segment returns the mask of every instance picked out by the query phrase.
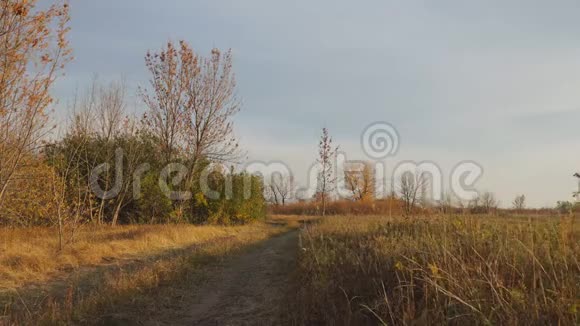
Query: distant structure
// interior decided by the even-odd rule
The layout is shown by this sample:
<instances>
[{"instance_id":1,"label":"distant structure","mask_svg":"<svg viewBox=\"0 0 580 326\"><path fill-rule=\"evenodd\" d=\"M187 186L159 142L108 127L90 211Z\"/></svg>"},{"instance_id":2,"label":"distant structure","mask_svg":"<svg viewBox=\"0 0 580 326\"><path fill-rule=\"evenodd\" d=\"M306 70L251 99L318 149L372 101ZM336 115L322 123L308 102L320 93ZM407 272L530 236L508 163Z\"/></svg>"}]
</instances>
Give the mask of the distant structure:
<instances>
[{"instance_id":1,"label":"distant structure","mask_svg":"<svg viewBox=\"0 0 580 326\"><path fill-rule=\"evenodd\" d=\"M573 176L579 179L578 185L578 189L573 195L577 202L580 202L580 173L575 173Z\"/></svg>"}]
</instances>

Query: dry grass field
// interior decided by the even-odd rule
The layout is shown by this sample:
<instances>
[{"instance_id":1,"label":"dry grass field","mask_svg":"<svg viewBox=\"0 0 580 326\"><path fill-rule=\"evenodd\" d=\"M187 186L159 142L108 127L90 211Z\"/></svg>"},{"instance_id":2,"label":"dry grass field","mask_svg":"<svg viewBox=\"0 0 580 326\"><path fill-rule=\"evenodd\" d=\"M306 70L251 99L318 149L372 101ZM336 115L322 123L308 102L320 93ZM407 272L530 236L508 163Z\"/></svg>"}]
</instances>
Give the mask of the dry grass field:
<instances>
[{"instance_id":1,"label":"dry grass field","mask_svg":"<svg viewBox=\"0 0 580 326\"><path fill-rule=\"evenodd\" d=\"M41 228L0 228L0 325L13 322L26 324L84 322L91 320L100 320L118 312L138 314L149 309L155 309L174 298L175 291L190 288L204 276L203 266L288 230L285 226L254 223L249 225L233 227L179 225L128 226L108 227L89 227L78 229L75 240L59 252L55 229Z\"/></svg>"},{"instance_id":2,"label":"dry grass field","mask_svg":"<svg viewBox=\"0 0 580 326\"><path fill-rule=\"evenodd\" d=\"M580 157L577 150L579 111L580 58L577 54L580 6L558 3L516 5L498 1L467 1L451 6L432 1L408 2L301 1L145 1L1 0L0 9L0 326L29 325L492 325L580 325Z\"/></svg>"},{"instance_id":3,"label":"dry grass field","mask_svg":"<svg viewBox=\"0 0 580 326\"><path fill-rule=\"evenodd\" d=\"M298 259L295 306L290 310L296 324L360 325L420 325L427 324L536 325L540 324L577 325L580 321L580 236L580 228L573 218L493 218L485 216L463 217L447 216L427 219L391 219L371 217L328 217L305 228L301 234L300 245L302 249Z\"/></svg>"},{"instance_id":4,"label":"dry grass field","mask_svg":"<svg viewBox=\"0 0 580 326\"><path fill-rule=\"evenodd\" d=\"M154 321L176 324L227 322L243 319L247 322L276 323L302 325L365 325L474 324L537 325L550 324L573 325L579 323L580 263L580 225L571 217L535 217L445 216L422 218L389 218L377 216L348 216L318 217L277 215L263 222L240 226L153 225L149 226L85 227L77 231L73 242L60 251L53 228L0 228L0 324L121 324Z\"/></svg>"}]
</instances>

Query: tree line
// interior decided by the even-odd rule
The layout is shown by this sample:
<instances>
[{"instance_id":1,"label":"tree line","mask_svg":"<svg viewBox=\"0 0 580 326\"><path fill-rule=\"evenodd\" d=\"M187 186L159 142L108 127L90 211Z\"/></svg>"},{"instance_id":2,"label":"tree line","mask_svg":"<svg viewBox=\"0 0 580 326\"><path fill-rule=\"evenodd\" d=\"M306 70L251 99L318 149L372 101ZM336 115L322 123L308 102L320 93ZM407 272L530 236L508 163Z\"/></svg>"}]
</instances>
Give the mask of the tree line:
<instances>
[{"instance_id":1,"label":"tree line","mask_svg":"<svg viewBox=\"0 0 580 326\"><path fill-rule=\"evenodd\" d=\"M318 167L316 190L312 198L298 198L294 195L298 192L292 175L274 174L266 186L266 198L272 206L272 213L284 214L326 215L330 205L330 214L393 214L403 215L440 213L445 214L481 214L494 215L508 211L516 214L540 212L545 213L571 214L580 210L580 204L567 201L557 201L555 208L535 209L527 208L525 194L516 195L509 208L499 209L500 203L491 191L479 192L469 200L456 199L450 192L442 194L441 198L436 200L430 198L428 189L431 185L428 174L419 170L407 171L399 176L398 180L393 180L391 192L384 198L378 198L375 193L378 180L375 179L375 170L371 162L345 162L343 174L338 173L336 162L339 146L335 146L327 128L322 128L316 160ZM347 192L346 196L337 194L337 184L339 179ZM573 196L578 199L579 193L574 191ZM580 178L580 174L576 173L574 177Z\"/></svg>"},{"instance_id":2,"label":"tree line","mask_svg":"<svg viewBox=\"0 0 580 326\"><path fill-rule=\"evenodd\" d=\"M265 212L262 177L234 171L233 165L244 156L233 134L233 119L240 108L240 102L236 95L236 85L231 52L213 49L208 56L199 55L184 41L168 43L158 51L145 53L144 65L150 76L148 85L139 89L138 94L147 109L143 115L131 114L127 104L127 85L122 81L101 84L96 78L83 94L76 94L70 109L69 120L57 133L53 108L57 106L50 94L51 87L73 57L68 39L70 14L67 1L41 9L35 0L3 0L0 18L0 64L2 71L0 82L0 224L17 225L63 225L69 223L90 222L100 224L185 222L198 223L241 223L263 217ZM179 198L170 197L173 193L187 193ZM208 196L204 186L211 190L214 195Z\"/></svg>"}]
</instances>

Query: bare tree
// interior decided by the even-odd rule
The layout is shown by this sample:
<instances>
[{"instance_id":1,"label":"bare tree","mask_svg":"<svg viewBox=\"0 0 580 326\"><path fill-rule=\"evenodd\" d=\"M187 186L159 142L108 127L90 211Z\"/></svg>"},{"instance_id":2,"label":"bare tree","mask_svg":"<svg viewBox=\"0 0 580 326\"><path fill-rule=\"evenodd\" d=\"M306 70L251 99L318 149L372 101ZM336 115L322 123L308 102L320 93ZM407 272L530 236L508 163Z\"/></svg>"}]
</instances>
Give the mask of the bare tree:
<instances>
[{"instance_id":1,"label":"bare tree","mask_svg":"<svg viewBox=\"0 0 580 326\"><path fill-rule=\"evenodd\" d=\"M122 132L124 119L126 116L126 85L124 80L118 81L113 81L108 84L101 84L95 76L89 86L81 97L76 94L72 107L72 119L70 126L69 134L77 136L96 136L106 140L110 140L116 137Z\"/></svg>"},{"instance_id":2,"label":"bare tree","mask_svg":"<svg viewBox=\"0 0 580 326\"><path fill-rule=\"evenodd\" d=\"M460 210L463 215L465 215L469 213L470 207L470 201L465 201L460 198L457 198L456 201L458 209Z\"/></svg>"},{"instance_id":3,"label":"bare tree","mask_svg":"<svg viewBox=\"0 0 580 326\"><path fill-rule=\"evenodd\" d=\"M451 194L451 193L448 192L443 194L442 198L438 201L438 205L441 212L441 213L446 214L452 212L453 208L453 198Z\"/></svg>"},{"instance_id":4,"label":"bare tree","mask_svg":"<svg viewBox=\"0 0 580 326\"><path fill-rule=\"evenodd\" d=\"M126 83L122 80L118 82L114 81L105 86L101 86L99 89L97 106L96 107L96 123L100 136L107 140L113 139L115 137L122 131L123 125L123 120L126 115Z\"/></svg>"},{"instance_id":5,"label":"bare tree","mask_svg":"<svg viewBox=\"0 0 580 326\"><path fill-rule=\"evenodd\" d=\"M368 162L363 163L357 163L358 167L350 166L345 172L345 180L346 186L352 193L353 199L359 201L368 200L372 200L374 195L375 188L374 167Z\"/></svg>"},{"instance_id":6,"label":"bare tree","mask_svg":"<svg viewBox=\"0 0 580 326\"><path fill-rule=\"evenodd\" d=\"M514 209L519 212L520 211L521 211L525 208L526 204L525 203L526 199L525 195L521 194L523 195L517 195L512 204Z\"/></svg>"},{"instance_id":7,"label":"bare tree","mask_svg":"<svg viewBox=\"0 0 580 326\"><path fill-rule=\"evenodd\" d=\"M118 194L112 199L114 202L114 209L111 223L113 226L117 224L121 210L129 204L132 199L131 195L133 190L132 183L134 174L142 163L147 154L141 142L135 140L139 129L135 120L128 119L124 125L122 133L122 143L118 144L123 150L123 156L121 160L116 160L115 164L122 164L121 169L124 175L120 176L116 175L115 177L120 179L119 185L120 185Z\"/></svg>"},{"instance_id":8,"label":"bare tree","mask_svg":"<svg viewBox=\"0 0 580 326\"><path fill-rule=\"evenodd\" d=\"M326 212L326 205L330 194L334 189L336 179L334 167L334 161L339 147L334 147L332 143L332 139L328 132L327 128L322 128L322 135L319 144L318 158L317 161L320 165L320 169L318 175L317 185L318 187L316 196L319 201L320 199L322 206L322 216L325 216Z\"/></svg>"},{"instance_id":9,"label":"bare tree","mask_svg":"<svg viewBox=\"0 0 580 326\"><path fill-rule=\"evenodd\" d=\"M264 191L264 195L267 201L277 206L280 205L280 200L273 184L269 184L265 186Z\"/></svg>"},{"instance_id":10,"label":"bare tree","mask_svg":"<svg viewBox=\"0 0 580 326\"><path fill-rule=\"evenodd\" d=\"M415 207L418 200L422 199L422 194L426 188L428 184L428 180L424 172L419 171L411 172L409 171L403 174L402 174L400 178L399 191L401 195L401 198L404 204L404 211L406 215L410 215Z\"/></svg>"},{"instance_id":11,"label":"bare tree","mask_svg":"<svg viewBox=\"0 0 580 326\"><path fill-rule=\"evenodd\" d=\"M573 176L579 179L578 184L578 191L577 191L573 193L573 197L577 199L577 200L580 199L580 173L575 173Z\"/></svg>"},{"instance_id":12,"label":"bare tree","mask_svg":"<svg viewBox=\"0 0 580 326\"><path fill-rule=\"evenodd\" d=\"M292 176L288 175L274 174L272 177L272 182L269 186L276 205L280 204L284 206L291 197L293 193L294 189L294 181Z\"/></svg>"},{"instance_id":13,"label":"bare tree","mask_svg":"<svg viewBox=\"0 0 580 326\"><path fill-rule=\"evenodd\" d=\"M494 194L490 192L484 192L481 196L480 201L481 199L481 206L485 213L491 214L492 213L496 210L499 204L499 203L496 199Z\"/></svg>"},{"instance_id":14,"label":"bare tree","mask_svg":"<svg viewBox=\"0 0 580 326\"><path fill-rule=\"evenodd\" d=\"M425 209L429 209L432 205L431 195L429 192L428 188L429 184L428 180L424 180L426 181L421 184L419 202L420 206ZM424 174L424 178L426 179L426 177Z\"/></svg>"},{"instance_id":15,"label":"bare tree","mask_svg":"<svg viewBox=\"0 0 580 326\"><path fill-rule=\"evenodd\" d=\"M27 154L38 150L42 140L50 128L47 128L48 116L47 109L53 100L49 92L59 72L72 57L70 48L66 39L68 31L69 11L67 2L38 9L36 0L7 0L0 3L0 65L1 69L0 80L0 206L12 178L21 167L22 161Z\"/></svg>"},{"instance_id":16,"label":"bare tree","mask_svg":"<svg viewBox=\"0 0 580 326\"><path fill-rule=\"evenodd\" d=\"M70 108L70 121L68 125L68 135L83 137L91 135L95 132L95 127L94 123L95 117L95 103L97 99L97 82L95 76L93 80L88 88L80 95L78 89L75 92L74 99Z\"/></svg>"},{"instance_id":17,"label":"bare tree","mask_svg":"<svg viewBox=\"0 0 580 326\"><path fill-rule=\"evenodd\" d=\"M116 155L115 148L108 146L103 146L101 156L89 155L88 151L95 150L84 146L91 137L101 140L105 143L113 141L120 141L119 136L124 136L128 139L137 132L136 120L130 119L126 112L126 85L124 81L113 81L107 84L101 84L95 76L87 89L80 97L76 93L72 108L72 119L69 130L68 135L77 139L79 143L78 154L72 155L69 159L74 160L77 167L84 166L84 171L90 171L100 164L115 161ZM88 200L90 208L91 220L95 220L100 224L103 220L105 208L107 200L99 199L90 196ZM113 224L116 224L120 211L126 201L125 195L128 190L130 178L125 175L119 196L115 198L116 202L113 214ZM123 153L123 160L129 164L129 171L138 162L133 162L135 155L141 155L136 150L134 143L128 142ZM102 178L103 189L109 189L113 169L106 169ZM85 176L86 183L83 188L86 193L91 193L90 184L90 174Z\"/></svg>"},{"instance_id":18,"label":"bare tree","mask_svg":"<svg viewBox=\"0 0 580 326\"><path fill-rule=\"evenodd\" d=\"M76 192L71 190L71 186L67 181L74 170L78 170L82 160L78 158L81 153L81 149L84 144L80 143L73 149L72 158L65 160L58 158L52 162L55 166L51 168L48 182L51 189L53 205L56 206L56 213L51 218L53 224L57 227L58 235L59 251L63 250L65 245L74 241L74 237L80 224L83 204L87 199L90 193L81 187L76 187ZM65 242L65 227L70 227L70 233ZM66 196L74 196L74 199L70 200ZM59 167L60 173L57 173L56 167Z\"/></svg>"}]
</instances>

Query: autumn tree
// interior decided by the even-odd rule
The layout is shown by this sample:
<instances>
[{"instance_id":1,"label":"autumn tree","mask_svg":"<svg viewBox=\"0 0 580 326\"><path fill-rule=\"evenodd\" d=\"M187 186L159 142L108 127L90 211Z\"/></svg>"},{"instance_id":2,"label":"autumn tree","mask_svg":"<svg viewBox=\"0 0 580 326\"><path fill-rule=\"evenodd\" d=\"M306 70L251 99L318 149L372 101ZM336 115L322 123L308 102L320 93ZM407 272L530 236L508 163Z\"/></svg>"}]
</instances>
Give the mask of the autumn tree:
<instances>
[{"instance_id":1,"label":"autumn tree","mask_svg":"<svg viewBox=\"0 0 580 326\"><path fill-rule=\"evenodd\" d=\"M40 225L47 226L52 225L52 219L57 216L59 211L58 202L54 200L55 191L53 193L52 183L55 171L40 158L34 155L28 155L22 159L22 165L19 169L18 174L13 177L9 187L7 188L4 200L4 205L0 211L0 225L14 225L23 226Z\"/></svg>"},{"instance_id":2,"label":"autumn tree","mask_svg":"<svg viewBox=\"0 0 580 326\"><path fill-rule=\"evenodd\" d=\"M197 75L198 72L187 68L198 63L189 62L195 60L186 54L182 64L181 53L172 42L168 42L167 46L158 53L146 52L145 63L151 75L150 82L150 89L140 89L141 96L148 108L144 119L159 142L161 151L164 155L166 162L170 162L178 147L183 144L182 129L184 122L184 114L187 98L185 87L186 81L192 73Z\"/></svg>"},{"instance_id":3,"label":"autumn tree","mask_svg":"<svg viewBox=\"0 0 580 326\"><path fill-rule=\"evenodd\" d=\"M233 116L239 111L240 103L235 94L236 84L232 66L232 55L230 50L222 54L219 49L213 49L209 57L201 57L183 40L177 46L171 42L158 53L147 52L145 59L146 65L151 75L150 88L141 90L142 97L148 108L145 119L150 129L159 140L168 162L179 152L191 160L192 169L202 157L211 161L226 162L239 157L238 145L233 133Z\"/></svg>"},{"instance_id":4,"label":"autumn tree","mask_svg":"<svg viewBox=\"0 0 580 326\"><path fill-rule=\"evenodd\" d=\"M64 66L72 57L67 39L69 16L69 8L66 2L51 5L39 10L37 0L3 0L0 5L1 9L0 18L0 207L10 183L23 164L23 159L30 153L38 149L40 142L47 133L48 109L53 100L50 94L51 87Z\"/></svg>"},{"instance_id":5,"label":"autumn tree","mask_svg":"<svg viewBox=\"0 0 580 326\"><path fill-rule=\"evenodd\" d=\"M317 193L316 195L317 199L321 201L322 209L322 216L325 216L326 210L326 205L331 193L334 189L336 179L334 167L334 161L338 150L338 146L334 147L332 139L328 132L328 128L323 128L321 138L319 142L318 158L317 161L319 165L319 170L317 182Z\"/></svg>"},{"instance_id":6,"label":"autumn tree","mask_svg":"<svg viewBox=\"0 0 580 326\"><path fill-rule=\"evenodd\" d=\"M345 182L347 189L351 191L354 200L361 201L368 201L373 199L375 187L374 170L372 163L366 162L364 163L357 163L356 167L351 165L345 172Z\"/></svg>"},{"instance_id":7,"label":"autumn tree","mask_svg":"<svg viewBox=\"0 0 580 326\"><path fill-rule=\"evenodd\" d=\"M198 56L186 42L180 41L178 45L168 42L167 46L157 53L147 52L145 59L146 65L151 75L150 88L141 90L142 97L148 108L145 121L151 132L158 140L166 162L179 158L187 164L188 172L183 185L189 190L193 189L200 163L233 162L241 156L236 138L233 133L233 116L240 110L240 103L235 93L236 83L233 70L231 49L223 53L217 49L213 49L208 57ZM185 209L183 202L180 211Z\"/></svg>"}]
</instances>

